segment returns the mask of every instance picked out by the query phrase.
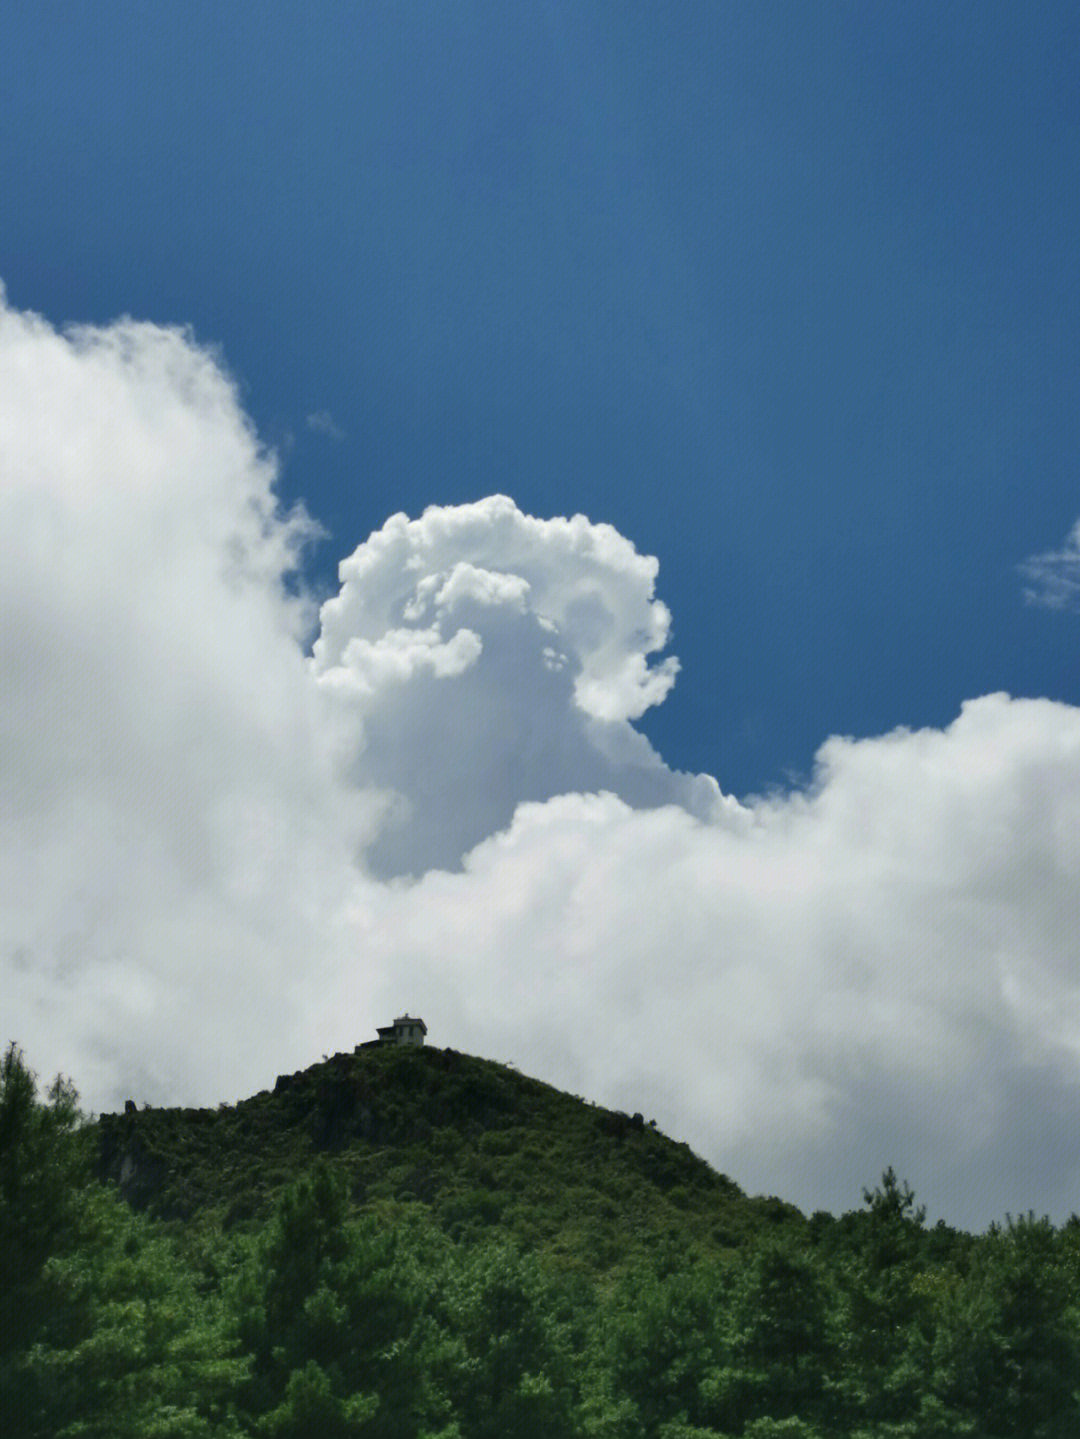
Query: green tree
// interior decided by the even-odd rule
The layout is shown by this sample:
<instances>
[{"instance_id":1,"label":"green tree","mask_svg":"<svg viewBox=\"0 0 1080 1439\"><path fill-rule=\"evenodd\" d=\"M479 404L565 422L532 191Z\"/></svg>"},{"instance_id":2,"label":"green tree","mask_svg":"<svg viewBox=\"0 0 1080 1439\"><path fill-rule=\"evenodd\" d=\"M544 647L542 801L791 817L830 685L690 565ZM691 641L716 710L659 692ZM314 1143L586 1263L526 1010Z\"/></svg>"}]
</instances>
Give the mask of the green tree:
<instances>
[{"instance_id":1,"label":"green tree","mask_svg":"<svg viewBox=\"0 0 1080 1439\"><path fill-rule=\"evenodd\" d=\"M342 1433L371 1435L373 1439L415 1439L441 1407L426 1378L428 1351L438 1344L437 1327L427 1313L432 1267L423 1260L433 1238L415 1227L378 1224L373 1218L350 1221L343 1179L324 1162L285 1191L263 1233L255 1240L231 1298L242 1332L256 1362L244 1403L263 1433L290 1433L311 1406L334 1414Z\"/></svg>"},{"instance_id":2,"label":"green tree","mask_svg":"<svg viewBox=\"0 0 1080 1439\"><path fill-rule=\"evenodd\" d=\"M846 1218L853 1222L844 1227L845 1245L836 1252L836 1275L840 1290L837 1336L841 1373L836 1395L838 1411L853 1431L862 1426L885 1433L889 1426L902 1426L918 1418L922 1397L929 1391L931 1312L924 1281L925 1214L908 1183L899 1181L891 1167L884 1172L880 1185L864 1192L865 1211Z\"/></svg>"},{"instance_id":3,"label":"green tree","mask_svg":"<svg viewBox=\"0 0 1080 1439\"><path fill-rule=\"evenodd\" d=\"M258 1433L276 1439L349 1439L371 1433L370 1423L378 1409L378 1400L372 1396L357 1395L347 1399L335 1398L329 1376L314 1360L310 1360L301 1368L294 1369L289 1377L283 1402L261 1418L257 1426Z\"/></svg>"},{"instance_id":4,"label":"green tree","mask_svg":"<svg viewBox=\"0 0 1080 1439\"><path fill-rule=\"evenodd\" d=\"M624 1276L607 1316L609 1365L614 1393L632 1400L646 1434L656 1433L663 1424L706 1424L715 1411L717 1378L724 1365L724 1322L731 1299L728 1276L715 1266L686 1263L680 1267L671 1255L660 1258L664 1273L638 1268Z\"/></svg>"},{"instance_id":5,"label":"green tree","mask_svg":"<svg viewBox=\"0 0 1080 1439\"><path fill-rule=\"evenodd\" d=\"M829 1300L825 1277L813 1255L802 1251L791 1240L765 1240L751 1251L740 1272L733 1297L727 1343L730 1365L712 1376L706 1388L711 1419L721 1427L741 1428L746 1423L770 1424L801 1418L811 1419L820 1412L832 1349L829 1328Z\"/></svg>"},{"instance_id":6,"label":"green tree","mask_svg":"<svg viewBox=\"0 0 1080 1439\"><path fill-rule=\"evenodd\" d=\"M50 1256L70 1249L76 1241L79 1195L89 1173L87 1148L78 1135L80 1119L75 1092L69 1083L58 1076L49 1090L46 1103L38 1101L36 1079L15 1043L9 1045L0 1064L0 1368L15 1351L26 1347L43 1318L45 1297L40 1283L43 1266Z\"/></svg>"},{"instance_id":7,"label":"green tree","mask_svg":"<svg viewBox=\"0 0 1080 1439\"><path fill-rule=\"evenodd\" d=\"M6 1439L208 1439L237 1433L228 1414L228 1397L246 1368L219 1305L199 1290L194 1272L168 1241L130 1213L114 1192L89 1179L89 1152L72 1086L58 1079L40 1102L34 1077L13 1044L0 1065L0 1402Z\"/></svg>"},{"instance_id":8,"label":"green tree","mask_svg":"<svg viewBox=\"0 0 1080 1439\"><path fill-rule=\"evenodd\" d=\"M440 1389L447 1395L468 1439L498 1439L511 1434L517 1439L559 1439L572 1433L576 1397L565 1321L560 1311L560 1287L531 1257L522 1255L514 1244L503 1242L481 1246L459 1256L446 1272L438 1305L445 1339L440 1362Z\"/></svg>"},{"instance_id":9,"label":"green tree","mask_svg":"<svg viewBox=\"0 0 1080 1439\"><path fill-rule=\"evenodd\" d=\"M260 1246L263 1286L261 1307L265 1328L261 1338L280 1344L328 1275L336 1271L348 1253L349 1244L345 1229L347 1202L343 1182L325 1163L318 1163L309 1177L304 1177L284 1191Z\"/></svg>"},{"instance_id":10,"label":"green tree","mask_svg":"<svg viewBox=\"0 0 1080 1439\"><path fill-rule=\"evenodd\" d=\"M1080 1431L1080 1348L1070 1271L1061 1239L1048 1220L1028 1216L991 1229L975 1249L967 1277L944 1288L939 1300L939 1321L934 1347L934 1391L941 1400L980 1431L996 1437L1025 1435L1025 1439L1063 1439Z\"/></svg>"},{"instance_id":11,"label":"green tree","mask_svg":"<svg viewBox=\"0 0 1080 1439\"><path fill-rule=\"evenodd\" d=\"M217 1292L202 1285L190 1258L179 1253L175 1241L129 1210L113 1193L95 1185L85 1191L79 1248L46 1264L43 1279L54 1320L26 1357L26 1371L44 1402L41 1433L59 1439L223 1439L238 1434L231 1403L248 1371L248 1360L239 1353L235 1330Z\"/></svg>"}]
</instances>

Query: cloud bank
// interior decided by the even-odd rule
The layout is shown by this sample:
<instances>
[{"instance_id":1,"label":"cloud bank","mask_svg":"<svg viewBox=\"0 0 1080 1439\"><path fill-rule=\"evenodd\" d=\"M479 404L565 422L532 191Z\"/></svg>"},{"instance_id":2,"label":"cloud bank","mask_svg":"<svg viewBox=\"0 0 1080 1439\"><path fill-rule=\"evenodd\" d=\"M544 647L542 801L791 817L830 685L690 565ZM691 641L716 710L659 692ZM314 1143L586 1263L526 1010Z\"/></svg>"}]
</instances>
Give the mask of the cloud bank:
<instances>
[{"instance_id":1,"label":"cloud bank","mask_svg":"<svg viewBox=\"0 0 1080 1439\"><path fill-rule=\"evenodd\" d=\"M1080 1172L1072 1138L1080 1077L1080 975L1074 944L1080 907L1080 710L997 694L971 700L948 728L824 742L807 789L740 804L709 778L673 773L632 724L676 679L655 563L605 524L526 516L505 496L391 519L341 564L341 591L316 615L297 580L312 522L275 504L276 459L261 447L222 363L184 331L131 322L66 332L6 307L0 313L0 982L6 1028L41 1072L68 1071L93 1108L137 1100L209 1104L269 1085L277 1073L354 1044L403 1007L425 1014L433 1042L498 1057L597 1101L643 1111L751 1190L776 1192L806 1207L851 1207L888 1162L909 1176L933 1213L973 1225L1031 1206L1061 1217L1080 1207Z\"/></svg>"}]
</instances>

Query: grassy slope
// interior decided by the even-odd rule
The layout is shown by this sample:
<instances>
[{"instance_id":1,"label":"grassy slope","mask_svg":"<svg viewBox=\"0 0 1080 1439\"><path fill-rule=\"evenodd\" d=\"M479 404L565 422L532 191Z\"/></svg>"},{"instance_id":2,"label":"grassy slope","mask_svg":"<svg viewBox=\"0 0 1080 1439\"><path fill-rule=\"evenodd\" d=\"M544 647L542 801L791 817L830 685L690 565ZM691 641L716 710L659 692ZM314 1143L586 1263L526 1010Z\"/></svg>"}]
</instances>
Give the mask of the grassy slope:
<instances>
[{"instance_id":1,"label":"grassy slope","mask_svg":"<svg viewBox=\"0 0 1080 1439\"><path fill-rule=\"evenodd\" d=\"M595 1273L607 1273L644 1252L671 1245L681 1256L721 1254L764 1226L800 1221L799 1212L775 1199L752 1199L690 1151L635 1117L604 1110L497 1063L448 1050L385 1047L337 1055L298 1074L281 1077L274 1089L216 1111L147 1109L98 1120L102 1176L116 1180L130 1202L164 1218L235 1224L264 1217L277 1192L323 1154L345 1171L356 1207L378 1212L416 1204L453 1237L468 1242L498 1227L557 1263Z\"/></svg>"}]
</instances>

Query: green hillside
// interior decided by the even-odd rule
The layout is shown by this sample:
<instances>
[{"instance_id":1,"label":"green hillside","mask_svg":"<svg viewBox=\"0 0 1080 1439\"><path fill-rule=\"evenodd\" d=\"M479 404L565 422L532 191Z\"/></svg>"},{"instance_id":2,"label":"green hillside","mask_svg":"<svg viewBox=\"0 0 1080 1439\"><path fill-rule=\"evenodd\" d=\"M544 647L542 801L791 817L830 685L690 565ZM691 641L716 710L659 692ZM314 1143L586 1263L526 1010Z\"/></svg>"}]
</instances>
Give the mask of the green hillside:
<instances>
[{"instance_id":1,"label":"green hillside","mask_svg":"<svg viewBox=\"0 0 1080 1439\"><path fill-rule=\"evenodd\" d=\"M496 1230L557 1261L595 1272L623 1265L660 1244L677 1245L684 1254L715 1255L761 1229L799 1218L797 1211L775 1199L752 1199L681 1144L668 1139L642 1117L604 1110L500 1064L447 1049L387 1045L336 1055L302 1072L279 1077L274 1090L217 1110L143 1109L99 1119L101 1178L115 1181L128 1202L160 1218L188 1220L207 1215L227 1228L266 1216L276 1194L321 1155L342 1175L353 1209L366 1213L404 1204L421 1205L447 1236L468 1243Z\"/></svg>"},{"instance_id":2,"label":"green hillside","mask_svg":"<svg viewBox=\"0 0 1080 1439\"><path fill-rule=\"evenodd\" d=\"M850 1214L804 1216L776 1199L753 1199L640 1117L609 1112L492 1062L438 1049L363 1048L278 1080L274 1090L217 1110L137 1109L84 1122L71 1084L58 1079L44 1098L14 1044L0 1062L0 1432L4 1439L1073 1439L1080 1430L1080 1219L1058 1228L1029 1214L975 1236L926 1222L909 1186L888 1170Z\"/></svg>"}]
</instances>

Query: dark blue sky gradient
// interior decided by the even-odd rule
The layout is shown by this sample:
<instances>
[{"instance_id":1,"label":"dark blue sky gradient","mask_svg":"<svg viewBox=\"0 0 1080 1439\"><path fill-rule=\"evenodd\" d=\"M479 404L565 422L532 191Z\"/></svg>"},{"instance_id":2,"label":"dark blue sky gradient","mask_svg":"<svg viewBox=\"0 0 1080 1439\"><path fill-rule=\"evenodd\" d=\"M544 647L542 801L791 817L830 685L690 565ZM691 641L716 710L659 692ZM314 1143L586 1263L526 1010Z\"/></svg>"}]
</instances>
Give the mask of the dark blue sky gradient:
<instances>
[{"instance_id":1,"label":"dark blue sky gradient","mask_svg":"<svg viewBox=\"0 0 1080 1439\"><path fill-rule=\"evenodd\" d=\"M1080 282L1080 11L1073 3L719 3L429 3L161 5L38 1L0 19L0 272L12 303L58 321L105 321L121 313L192 326L222 349L263 437L283 453L285 500L301 497L331 534L314 559L318 583L389 513L505 492L536 515L582 511L656 554L683 671L672 697L642 723L671 765L714 773L725 790L742 794L804 775L825 736L949 722L963 698L999 688L1080 702L1080 620L1024 605L1017 564L1061 543L1080 512ZM312 411L329 411L343 440L309 429Z\"/></svg>"}]
</instances>

